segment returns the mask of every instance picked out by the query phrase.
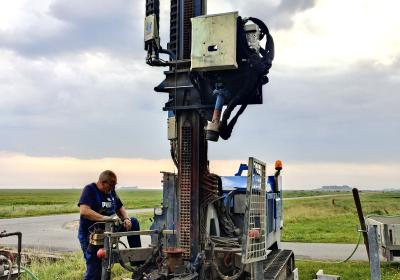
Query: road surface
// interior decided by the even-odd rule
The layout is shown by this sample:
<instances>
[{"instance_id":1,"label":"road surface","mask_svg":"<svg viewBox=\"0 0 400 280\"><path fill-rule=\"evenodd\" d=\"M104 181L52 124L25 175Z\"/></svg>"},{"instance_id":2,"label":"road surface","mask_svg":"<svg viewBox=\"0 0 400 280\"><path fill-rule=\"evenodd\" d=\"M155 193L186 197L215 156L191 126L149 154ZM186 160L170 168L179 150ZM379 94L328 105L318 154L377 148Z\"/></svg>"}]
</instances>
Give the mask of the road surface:
<instances>
[{"instance_id":1,"label":"road surface","mask_svg":"<svg viewBox=\"0 0 400 280\"><path fill-rule=\"evenodd\" d=\"M51 252L67 252L80 250L80 246L77 237L76 223L79 219L79 214L64 214L62 215L57 215L7 219L0 219L0 232L6 230L9 232L21 231L23 235L22 239L23 243L23 248L30 248L40 250L45 250ZM336 244L314 243L302 243L282 242L282 248L286 249L290 249L294 251L296 258L302 258L324 260L343 260L348 257L355 247L355 244ZM352 259L355 260L367 260L367 255L363 244L361 244ZM0 246L15 246L17 238L11 237L0 239ZM150 212L154 209L137 209L128 211L133 214ZM142 245L145 246L150 243L150 236L142 236Z\"/></svg>"},{"instance_id":2,"label":"road surface","mask_svg":"<svg viewBox=\"0 0 400 280\"><path fill-rule=\"evenodd\" d=\"M79 220L79 213L67 214L20 218L4 219L0 219L0 232L4 230L8 232L14 232L18 231L22 232L22 239L23 247L41 250L45 250L58 252L67 251L73 251L80 250L80 246L77 237L77 227L75 226ZM0 246L16 244L17 241L13 242L16 238L10 237L5 239L0 239ZM128 212L131 214L145 213L152 212L153 208L143 209L129 210ZM149 242L150 238L148 241L144 238L143 242Z\"/></svg>"}]
</instances>

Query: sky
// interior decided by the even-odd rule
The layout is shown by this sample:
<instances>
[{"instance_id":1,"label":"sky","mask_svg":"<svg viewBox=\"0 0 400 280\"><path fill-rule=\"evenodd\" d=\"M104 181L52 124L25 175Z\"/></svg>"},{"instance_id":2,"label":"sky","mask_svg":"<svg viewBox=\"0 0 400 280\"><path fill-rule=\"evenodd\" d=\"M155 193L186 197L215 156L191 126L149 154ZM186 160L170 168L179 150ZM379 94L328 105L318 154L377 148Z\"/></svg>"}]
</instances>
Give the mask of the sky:
<instances>
[{"instance_id":1,"label":"sky","mask_svg":"<svg viewBox=\"0 0 400 280\"><path fill-rule=\"evenodd\" d=\"M169 144L167 138L166 114L162 108L168 97L152 90L164 79L162 69L149 67L144 61L143 35L144 1L134 0L34 0L7 0L0 3L0 187L81 187L95 180L103 169L112 169L117 173L120 186L161 187L161 171L176 171L169 156ZM383 189L400 187L400 18L397 14L400 9L400 2L396 0L298 0L208 0L208 14L237 11L243 16L253 16L264 20L269 27L275 42L276 55L269 75L270 83L264 87L264 105L249 106L239 120L229 140L209 144L211 171L220 175L233 175L241 162L245 163L250 155L267 162L267 173L273 173L273 163L277 158L284 162L284 187L291 189L305 189L328 185L350 185L355 187ZM165 47L169 37L169 1L161 0L161 42Z\"/></svg>"}]
</instances>

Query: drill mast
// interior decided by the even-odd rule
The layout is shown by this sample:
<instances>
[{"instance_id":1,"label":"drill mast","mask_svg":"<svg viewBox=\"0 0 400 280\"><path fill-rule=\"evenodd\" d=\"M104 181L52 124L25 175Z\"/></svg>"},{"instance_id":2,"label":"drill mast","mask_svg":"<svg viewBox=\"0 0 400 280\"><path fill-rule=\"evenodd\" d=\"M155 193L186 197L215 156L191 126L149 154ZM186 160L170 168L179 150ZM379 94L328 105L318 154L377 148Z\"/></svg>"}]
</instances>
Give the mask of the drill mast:
<instances>
[{"instance_id":1,"label":"drill mast","mask_svg":"<svg viewBox=\"0 0 400 280\"><path fill-rule=\"evenodd\" d=\"M198 93L191 84L190 76L191 32L191 18L205 14L206 0L171 0L171 10L170 39L169 48L176 56L178 63L182 65L179 69L175 69L173 73L176 85L172 87L169 93L169 101L166 107L171 104L170 111L174 112L176 120L177 135L176 144L172 146L177 150L172 153L177 154L178 182L179 205L178 238L178 244L184 251L183 255L185 259L190 259L196 256L199 251L199 242L192 242L200 239L200 191L202 182L207 170L207 142L205 138L204 128L206 121L199 113L199 98ZM167 74L167 80L173 78ZM180 81L178 86L178 76Z\"/></svg>"}]
</instances>

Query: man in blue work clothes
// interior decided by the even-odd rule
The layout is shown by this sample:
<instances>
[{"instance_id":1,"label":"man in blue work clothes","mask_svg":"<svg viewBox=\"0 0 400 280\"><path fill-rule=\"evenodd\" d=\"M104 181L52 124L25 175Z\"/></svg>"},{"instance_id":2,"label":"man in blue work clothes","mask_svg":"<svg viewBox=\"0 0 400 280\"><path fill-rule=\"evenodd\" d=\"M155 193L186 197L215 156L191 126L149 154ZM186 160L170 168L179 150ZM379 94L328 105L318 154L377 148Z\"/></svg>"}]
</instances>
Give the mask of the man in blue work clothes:
<instances>
[{"instance_id":1,"label":"man in blue work clothes","mask_svg":"<svg viewBox=\"0 0 400 280\"><path fill-rule=\"evenodd\" d=\"M115 214L123 221L123 227L120 231L127 231L131 230L135 231L140 230L139 224L136 218L130 218L127 213L120 199L114 190L117 183L117 177L115 173L109 170L105 170L99 175L99 179L97 183L92 183L84 187L78 205L80 208L80 224L78 234L78 239L79 239L86 263L87 268L84 277L85 280L101 280L101 260L97 256L98 247L89 245L89 240L90 234L89 229L95 222L102 222L108 219ZM130 236L127 238L130 247L141 247L140 236Z\"/></svg>"}]
</instances>

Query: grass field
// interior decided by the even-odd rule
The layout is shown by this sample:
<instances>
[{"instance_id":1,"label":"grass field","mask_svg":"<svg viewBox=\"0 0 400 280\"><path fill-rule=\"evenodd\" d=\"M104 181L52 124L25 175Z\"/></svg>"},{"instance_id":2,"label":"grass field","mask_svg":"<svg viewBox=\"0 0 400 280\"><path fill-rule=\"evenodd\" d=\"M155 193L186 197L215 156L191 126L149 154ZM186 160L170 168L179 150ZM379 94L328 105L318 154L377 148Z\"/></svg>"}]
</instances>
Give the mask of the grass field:
<instances>
[{"instance_id":1,"label":"grass field","mask_svg":"<svg viewBox=\"0 0 400 280\"><path fill-rule=\"evenodd\" d=\"M57 214L80 212L77 204L82 190L77 189L43 190L36 189L32 190L0 190L0 218L9 218L33 216ZM132 209L149 208L155 207L160 205L162 198L162 190L120 190L118 193L126 208Z\"/></svg>"},{"instance_id":2,"label":"grass field","mask_svg":"<svg viewBox=\"0 0 400 280\"><path fill-rule=\"evenodd\" d=\"M317 197L284 201L284 217L285 225L282 237L283 241L353 243L358 239L356 228L358 221L352 195L346 196L341 195L334 197ZM80 194L81 190L1 190L0 195L0 218L68 213L77 212L78 208L76 204ZM300 275L300 279L313 279L314 274L320 269L324 269L324 273L341 275L341 279L369 279L369 267L367 262L351 262L343 264L328 262L322 262L301 260L296 262ZM50 264L43 262L32 263L29 267L41 280L54 279L81 279L84 271L84 262L80 253L65 255L65 260ZM400 214L400 193L361 193L361 199L365 214L374 214L391 215ZM150 208L160 205L162 194L161 190L128 190L118 192L127 208ZM382 273L382 279L389 280L400 279L400 264L389 264L383 263L381 267ZM331 195L333 193L301 191L285 192L285 198L304 197L326 195ZM148 229L151 223L152 212L137 215L142 229ZM113 270L113 279L122 279L131 275L116 264ZM25 275L22 279L31 279Z\"/></svg>"},{"instance_id":3,"label":"grass field","mask_svg":"<svg viewBox=\"0 0 400 280\"><path fill-rule=\"evenodd\" d=\"M370 270L368 262L349 262L341 264L339 263L326 262L310 261L296 261L296 266L299 270L299 278L308 280L310 279L314 279L315 274L319 269L323 269L325 274L332 274L341 276L340 280L341 279L346 280L366 280L370 279ZM396 280L400 279L400 263L382 263L381 268L382 280Z\"/></svg>"},{"instance_id":4,"label":"grass field","mask_svg":"<svg viewBox=\"0 0 400 280\"><path fill-rule=\"evenodd\" d=\"M305 197L340 194L336 197L314 197L305 199L283 201L284 209L284 229L282 233L282 240L294 242L318 242L341 243L356 243L358 236L356 230L358 220L353 200L351 195L344 196L340 193L303 191L288 191L284 193L284 198ZM77 202L82 190L71 189L69 190L0 190L0 218L20 217L78 212ZM360 194L365 214L400 215L400 193L389 192L385 193L374 192ZM152 208L161 204L162 196L162 190L122 190L118 192L126 208L132 209L145 208ZM139 218L143 228L148 227L150 223L151 214L142 214Z\"/></svg>"},{"instance_id":5,"label":"grass field","mask_svg":"<svg viewBox=\"0 0 400 280\"><path fill-rule=\"evenodd\" d=\"M359 223L357 213L354 204L353 197L351 196L323 197L300 200L292 200L284 201L284 228L281 241L304 242L356 243L358 238L358 233L355 229ZM400 215L400 193L381 193L360 193L361 200L365 216L370 214L389 215Z\"/></svg>"},{"instance_id":6,"label":"grass field","mask_svg":"<svg viewBox=\"0 0 400 280\"><path fill-rule=\"evenodd\" d=\"M4 189L0 191L0 218L11 218L33 216L57 214L74 213L78 212L77 203L81 193L81 189L22 189L16 190ZM162 190L117 190L118 193L124 203L126 208L132 209L151 208L160 205L162 198ZM325 192L297 191L284 192L285 197L290 197L307 196L328 194Z\"/></svg>"},{"instance_id":7,"label":"grass field","mask_svg":"<svg viewBox=\"0 0 400 280\"><path fill-rule=\"evenodd\" d=\"M362 280L370 279L369 274L369 266L367 262L350 262L342 264L327 262L303 261L297 261L296 266L298 267L300 279L305 280L313 279L313 277L319 269L323 269L325 274L336 274L341 276L341 279L348 280ZM65 255L65 260L59 261L55 263L37 262L32 263L29 267L40 280L47 280L62 279L77 280L81 279L85 269L84 262L80 253ZM400 279L400 264L388 264L386 263L381 265L382 280L396 280ZM130 276L130 273L125 271L119 265L115 265L112 271L113 275L113 279L122 279ZM26 280L30 279L29 277L25 276L21 279Z\"/></svg>"},{"instance_id":8,"label":"grass field","mask_svg":"<svg viewBox=\"0 0 400 280\"><path fill-rule=\"evenodd\" d=\"M284 200L286 198L302 197L306 197L319 196L327 195L331 196L332 195L343 194L347 194L351 195L351 192L340 192L342 193L336 192L321 191L301 190L287 190L283 192L283 196Z\"/></svg>"}]
</instances>

